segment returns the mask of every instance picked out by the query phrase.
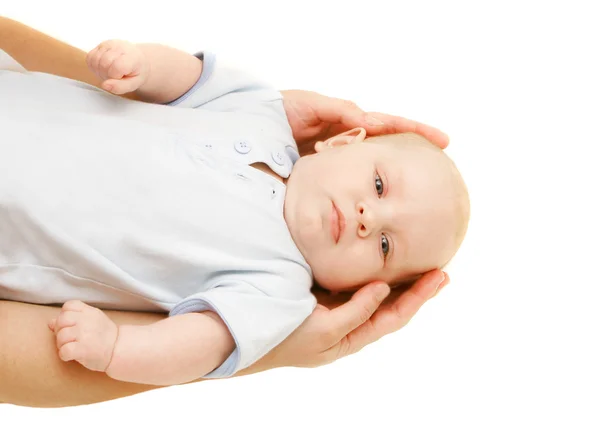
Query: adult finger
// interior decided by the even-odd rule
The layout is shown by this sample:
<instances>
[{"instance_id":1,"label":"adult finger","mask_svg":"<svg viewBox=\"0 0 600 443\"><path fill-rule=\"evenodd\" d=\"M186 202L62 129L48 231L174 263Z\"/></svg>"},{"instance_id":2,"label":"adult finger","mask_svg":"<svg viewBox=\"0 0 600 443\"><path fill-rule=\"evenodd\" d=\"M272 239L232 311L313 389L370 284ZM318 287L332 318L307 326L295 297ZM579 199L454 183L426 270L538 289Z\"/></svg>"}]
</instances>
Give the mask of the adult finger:
<instances>
[{"instance_id":1,"label":"adult finger","mask_svg":"<svg viewBox=\"0 0 600 443\"><path fill-rule=\"evenodd\" d=\"M369 115L356 104L352 101L326 96L319 94L317 99L310 105L315 114L315 122L324 122L332 124L339 124L349 129L360 126L380 126L384 123Z\"/></svg>"},{"instance_id":2,"label":"adult finger","mask_svg":"<svg viewBox=\"0 0 600 443\"><path fill-rule=\"evenodd\" d=\"M365 126L368 135L374 136L383 134L398 133L413 132L423 136L436 145L443 149L447 147L449 143L449 136L440 130L429 125L402 117L379 113L374 112L370 112L369 115L374 118L383 122L383 126Z\"/></svg>"},{"instance_id":3,"label":"adult finger","mask_svg":"<svg viewBox=\"0 0 600 443\"><path fill-rule=\"evenodd\" d=\"M449 145L449 136L435 127L403 117L374 112L366 112L353 102L325 96L321 97L312 108L315 113L315 121L326 122L337 126L336 132L340 132L357 127L364 127L368 135L372 136L385 134L413 132L423 136L436 145L443 149Z\"/></svg>"},{"instance_id":4,"label":"adult finger","mask_svg":"<svg viewBox=\"0 0 600 443\"><path fill-rule=\"evenodd\" d=\"M331 336L334 341L332 344L337 343L341 340L349 333L362 325L370 318L390 292L390 288L386 283L378 282L366 285L355 293L349 301L331 310L329 314L329 324L332 331Z\"/></svg>"},{"instance_id":5,"label":"adult finger","mask_svg":"<svg viewBox=\"0 0 600 443\"><path fill-rule=\"evenodd\" d=\"M344 349L344 355L349 355L357 352L365 346L376 341L386 335L402 328L411 320L425 302L433 297L441 288L448 275L437 269L424 275L406 291L393 303L378 310L365 322L349 333L341 345Z\"/></svg>"}]
</instances>

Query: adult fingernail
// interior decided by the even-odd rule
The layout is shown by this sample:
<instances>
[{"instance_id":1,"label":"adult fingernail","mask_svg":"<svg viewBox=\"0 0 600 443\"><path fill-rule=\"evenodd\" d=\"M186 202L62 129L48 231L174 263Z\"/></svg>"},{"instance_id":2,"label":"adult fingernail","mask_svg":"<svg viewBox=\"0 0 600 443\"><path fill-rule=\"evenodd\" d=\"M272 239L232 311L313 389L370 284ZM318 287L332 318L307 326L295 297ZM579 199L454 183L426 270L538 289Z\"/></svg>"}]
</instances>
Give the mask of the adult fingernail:
<instances>
[{"instance_id":1,"label":"adult fingernail","mask_svg":"<svg viewBox=\"0 0 600 443\"><path fill-rule=\"evenodd\" d=\"M384 125L384 122L380 120L370 116L369 115L366 119L367 124L371 125L372 126L380 126Z\"/></svg>"},{"instance_id":2,"label":"adult fingernail","mask_svg":"<svg viewBox=\"0 0 600 443\"><path fill-rule=\"evenodd\" d=\"M439 288L442 284L443 284L446 279L446 273L444 272L442 272L442 275L437 286L438 290Z\"/></svg>"},{"instance_id":3,"label":"adult fingernail","mask_svg":"<svg viewBox=\"0 0 600 443\"><path fill-rule=\"evenodd\" d=\"M433 298L434 297L439 294L442 289L449 283L450 283L450 277L444 272L442 272L442 276L440 279L440 281L437 286L436 285L435 291L431 297Z\"/></svg>"},{"instance_id":4,"label":"adult fingernail","mask_svg":"<svg viewBox=\"0 0 600 443\"><path fill-rule=\"evenodd\" d=\"M438 293L438 291L444 287L446 282L448 278L447 274L444 272L442 272L442 275L437 285L436 286L436 290L434 295Z\"/></svg>"},{"instance_id":5,"label":"adult fingernail","mask_svg":"<svg viewBox=\"0 0 600 443\"><path fill-rule=\"evenodd\" d=\"M449 284L450 283L450 279L449 275L445 272L444 273L445 278L442 285L441 286L442 288Z\"/></svg>"},{"instance_id":6,"label":"adult fingernail","mask_svg":"<svg viewBox=\"0 0 600 443\"><path fill-rule=\"evenodd\" d=\"M382 299L386 297L389 293L390 289L388 285L384 283L380 283L375 287L375 291L377 295L378 298Z\"/></svg>"}]
</instances>

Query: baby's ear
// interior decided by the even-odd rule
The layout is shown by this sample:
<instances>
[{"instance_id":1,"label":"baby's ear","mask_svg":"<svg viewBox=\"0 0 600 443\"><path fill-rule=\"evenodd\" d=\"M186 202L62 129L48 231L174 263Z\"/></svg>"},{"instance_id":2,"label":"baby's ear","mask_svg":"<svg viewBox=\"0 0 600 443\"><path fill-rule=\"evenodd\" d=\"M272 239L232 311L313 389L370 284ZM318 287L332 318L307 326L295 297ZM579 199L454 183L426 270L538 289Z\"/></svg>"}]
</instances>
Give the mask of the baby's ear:
<instances>
[{"instance_id":1,"label":"baby's ear","mask_svg":"<svg viewBox=\"0 0 600 443\"><path fill-rule=\"evenodd\" d=\"M317 142L315 145L315 151L318 153L323 151L323 150L338 146L342 146L347 145L353 143L358 143L363 141L366 137L366 130L363 128L355 128L332 137L328 139L324 142Z\"/></svg>"}]
</instances>

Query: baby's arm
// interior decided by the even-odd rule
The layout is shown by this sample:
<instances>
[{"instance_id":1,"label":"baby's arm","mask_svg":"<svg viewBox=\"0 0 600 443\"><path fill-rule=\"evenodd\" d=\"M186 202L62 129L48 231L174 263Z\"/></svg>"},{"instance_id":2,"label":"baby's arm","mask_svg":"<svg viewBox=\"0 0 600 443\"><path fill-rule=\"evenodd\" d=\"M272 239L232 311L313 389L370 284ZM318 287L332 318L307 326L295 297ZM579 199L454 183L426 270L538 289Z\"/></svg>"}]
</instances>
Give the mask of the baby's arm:
<instances>
[{"instance_id":1,"label":"baby's arm","mask_svg":"<svg viewBox=\"0 0 600 443\"><path fill-rule=\"evenodd\" d=\"M71 301L64 304L60 315L50 323L50 328L55 332L57 346L60 358L64 361L77 361L88 369L104 372L113 379L128 382L165 386L190 382L202 377L221 365L234 350L235 343L226 326L217 314L212 312L192 313L166 318L155 323L147 325L117 325L100 310L78 301Z\"/></svg>"},{"instance_id":2,"label":"baby's arm","mask_svg":"<svg viewBox=\"0 0 600 443\"><path fill-rule=\"evenodd\" d=\"M120 95L135 91L138 98L144 101L154 103L168 103L180 97L192 87L198 80L202 72L203 62L196 57L183 51L163 45L150 43L135 44L120 40L109 40L102 43L87 54L86 61L89 67L97 76L103 80L101 87L113 93Z\"/></svg>"}]
</instances>

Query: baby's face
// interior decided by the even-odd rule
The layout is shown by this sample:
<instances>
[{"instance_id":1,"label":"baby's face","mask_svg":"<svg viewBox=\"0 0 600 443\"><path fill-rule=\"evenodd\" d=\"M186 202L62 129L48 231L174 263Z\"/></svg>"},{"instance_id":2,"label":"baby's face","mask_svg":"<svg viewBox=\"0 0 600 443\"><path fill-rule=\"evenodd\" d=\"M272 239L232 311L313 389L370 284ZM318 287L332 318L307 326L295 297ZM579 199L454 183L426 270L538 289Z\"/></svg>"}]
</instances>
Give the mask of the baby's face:
<instances>
[{"instance_id":1,"label":"baby's face","mask_svg":"<svg viewBox=\"0 0 600 443\"><path fill-rule=\"evenodd\" d=\"M332 147L298 160L287 183L284 215L293 239L313 271L315 280L322 286L333 291L350 290L376 280L393 284L411 278L436 267L442 266L456 251L455 233L457 228L448 165L430 149L400 149L396 146L365 141Z\"/></svg>"}]
</instances>

